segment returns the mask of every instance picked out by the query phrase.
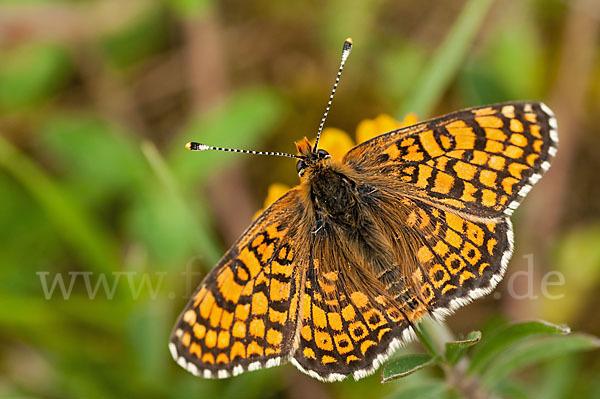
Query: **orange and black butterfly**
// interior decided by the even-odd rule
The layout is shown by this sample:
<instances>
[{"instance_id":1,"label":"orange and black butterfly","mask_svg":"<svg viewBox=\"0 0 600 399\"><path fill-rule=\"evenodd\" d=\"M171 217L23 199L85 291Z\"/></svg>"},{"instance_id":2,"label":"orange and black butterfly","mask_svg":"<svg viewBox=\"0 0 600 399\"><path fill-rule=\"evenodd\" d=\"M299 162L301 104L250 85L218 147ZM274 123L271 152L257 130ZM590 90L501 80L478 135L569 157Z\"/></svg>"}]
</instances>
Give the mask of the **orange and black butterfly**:
<instances>
[{"instance_id":1,"label":"orange and black butterfly","mask_svg":"<svg viewBox=\"0 0 600 399\"><path fill-rule=\"evenodd\" d=\"M547 169L557 150L557 123L550 109L540 102L511 102L467 109L380 135L351 149L339 163L306 139L297 143L297 168L301 181L260 215L203 281L176 323L169 346L174 359L191 373L208 378L223 378L289 361L304 372L322 381L337 381L352 375L356 380L372 373L404 342L414 337L414 324L426 314L439 318L491 291L502 278L513 250L513 232L509 217ZM197 143L188 143L188 149L217 149ZM352 44L346 41L340 72Z\"/></svg>"}]
</instances>

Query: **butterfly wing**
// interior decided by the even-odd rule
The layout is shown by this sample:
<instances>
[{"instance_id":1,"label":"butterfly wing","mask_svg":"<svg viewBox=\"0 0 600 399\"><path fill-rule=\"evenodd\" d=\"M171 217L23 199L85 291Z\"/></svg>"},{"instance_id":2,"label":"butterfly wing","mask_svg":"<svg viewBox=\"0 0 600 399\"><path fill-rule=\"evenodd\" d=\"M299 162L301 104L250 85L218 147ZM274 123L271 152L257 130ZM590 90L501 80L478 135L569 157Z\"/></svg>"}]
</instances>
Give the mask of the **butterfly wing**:
<instances>
[{"instance_id":1,"label":"butterfly wing","mask_svg":"<svg viewBox=\"0 0 600 399\"><path fill-rule=\"evenodd\" d=\"M444 207L483 218L496 218L512 214L531 187L548 169L556 151L558 139L556 121L551 110L542 103L526 102L514 102L467 109L384 134L358 145L346 154L344 162L361 173L391 177L405 185L405 195L413 196Z\"/></svg>"},{"instance_id":2,"label":"butterfly wing","mask_svg":"<svg viewBox=\"0 0 600 399\"><path fill-rule=\"evenodd\" d=\"M183 367L194 374L210 378L223 378L246 371L277 365L290 357L297 329L301 282L305 267L299 260L306 258L302 253L304 246L301 219L305 211L298 188L291 190L261 214L205 278L175 324L169 346L174 359Z\"/></svg>"},{"instance_id":3,"label":"butterfly wing","mask_svg":"<svg viewBox=\"0 0 600 399\"><path fill-rule=\"evenodd\" d=\"M509 219L504 217L496 221L476 221L465 218L452 211L439 209L423 201L399 196L391 189L380 186L364 202L361 214L369 227L359 234L348 234L333 228L323 229L312 239L310 259L311 263L307 269L300 316L300 340L292 361L301 370L316 378L326 381L342 380L350 374L357 380L374 372L401 344L414 336L413 324L429 312L441 319L451 311L488 292L500 281L512 252L512 231Z\"/></svg>"},{"instance_id":4,"label":"butterfly wing","mask_svg":"<svg viewBox=\"0 0 600 399\"><path fill-rule=\"evenodd\" d=\"M445 209L440 209L423 201L403 197L395 205L392 201L389 206L404 207L410 210L406 218L396 222L388 219L389 223L405 231L410 231L416 257L416 266L410 269L409 286L412 293L434 316L441 318L474 299L489 293L503 277L513 250L513 232L510 220L507 216L494 220L479 220Z\"/></svg>"},{"instance_id":5,"label":"butterfly wing","mask_svg":"<svg viewBox=\"0 0 600 399\"><path fill-rule=\"evenodd\" d=\"M312 265L308 267L303 296L299 345L292 360L300 369L321 380L340 380L351 374L357 379L373 372L402 341L412 336L412 324L427 313L440 317L493 289L502 277L513 250L513 234L509 216L534 184L549 167L557 146L556 121L547 106L537 103L507 103L465 110L382 135L353 148L342 161L357 172L362 186L369 187L361 202L362 231L338 238L332 228L316 236L311 249ZM356 249L368 245L368 253ZM335 264L327 264L321 260L333 260Z\"/></svg>"},{"instance_id":6,"label":"butterfly wing","mask_svg":"<svg viewBox=\"0 0 600 399\"><path fill-rule=\"evenodd\" d=\"M545 104L529 102L515 102L472 108L437 118L381 135L354 148L344 157L344 162L364 176L384 176L375 180L379 196L386 196L375 208L399 215L397 210L411 209L399 217L386 217L386 212L378 212L385 218L380 223L392 225L394 230L406 232L406 241L412 243L417 259L406 257L409 265L404 265L403 275L410 275L411 290L425 300L433 314L442 315L493 289L502 276L512 253L513 232L509 217L533 185L548 169L557 149L557 124L551 110Z\"/></svg>"},{"instance_id":7,"label":"butterfly wing","mask_svg":"<svg viewBox=\"0 0 600 399\"><path fill-rule=\"evenodd\" d=\"M293 189L264 212L205 279L176 324L170 346L174 358L192 373L210 377L223 377L277 364L290 358L298 368L316 378L327 381L340 380L351 374L357 379L372 373L402 342L412 336L412 323L428 313L441 316L492 289L501 278L512 252L512 229L508 218L531 187L549 167L557 145L556 121L547 107L538 103L506 103L462 111L379 136L352 149L343 160L363 179L362 228L348 234L334 228L314 229L314 217L303 205L308 199L297 189Z\"/></svg>"},{"instance_id":8,"label":"butterfly wing","mask_svg":"<svg viewBox=\"0 0 600 399\"><path fill-rule=\"evenodd\" d=\"M411 320L420 318L428 310L407 296L403 302L394 302L386 292L385 286L379 283L370 261L360 250L360 243L354 242L346 234L338 235L335 229L324 229L313 235L310 256L311 262L306 272L300 317L300 335L297 348L291 361L297 368L313 377L323 381L339 381L351 374L357 380L374 372L385 359L405 341L412 337Z\"/></svg>"}]
</instances>

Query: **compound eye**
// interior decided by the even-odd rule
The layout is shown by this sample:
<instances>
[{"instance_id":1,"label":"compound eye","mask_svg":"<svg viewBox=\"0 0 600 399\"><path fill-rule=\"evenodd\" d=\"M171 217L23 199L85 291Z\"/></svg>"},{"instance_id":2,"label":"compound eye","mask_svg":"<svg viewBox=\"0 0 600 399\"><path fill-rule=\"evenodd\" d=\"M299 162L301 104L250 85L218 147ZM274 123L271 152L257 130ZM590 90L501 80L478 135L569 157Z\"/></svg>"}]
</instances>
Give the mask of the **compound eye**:
<instances>
[{"instance_id":1,"label":"compound eye","mask_svg":"<svg viewBox=\"0 0 600 399\"><path fill-rule=\"evenodd\" d=\"M306 163L303 161L305 160L298 160L298 161L296 165L297 173L301 176L306 166Z\"/></svg>"},{"instance_id":2,"label":"compound eye","mask_svg":"<svg viewBox=\"0 0 600 399\"><path fill-rule=\"evenodd\" d=\"M322 149L318 149L317 152L318 157L321 158L326 158L330 156L328 152Z\"/></svg>"}]
</instances>

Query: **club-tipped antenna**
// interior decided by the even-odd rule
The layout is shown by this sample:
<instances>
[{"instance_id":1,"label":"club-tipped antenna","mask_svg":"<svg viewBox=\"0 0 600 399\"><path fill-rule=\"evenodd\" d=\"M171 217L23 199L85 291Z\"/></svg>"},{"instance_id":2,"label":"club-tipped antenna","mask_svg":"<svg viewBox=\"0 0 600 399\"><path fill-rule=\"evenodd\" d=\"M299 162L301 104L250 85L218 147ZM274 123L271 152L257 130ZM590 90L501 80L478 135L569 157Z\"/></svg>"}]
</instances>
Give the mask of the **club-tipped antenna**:
<instances>
[{"instance_id":1,"label":"club-tipped antenna","mask_svg":"<svg viewBox=\"0 0 600 399\"><path fill-rule=\"evenodd\" d=\"M185 146L188 150L195 151L203 151L210 150L232 152L250 154L259 155L280 156L294 158L301 158L301 156L286 153L276 152L270 152L249 150L225 148L212 146L207 145L195 142L188 142Z\"/></svg>"},{"instance_id":2,"label":"club-tipped antenna","mask_svg":"<svg viewBox=\"0 0 600 399\"><path fill-rule=\"evenodd\" d=\"M351 51L352 45L353 43L351 38L347 38L344 43L341 61L335 81L323 116L319 127L316 140L313 151L316 152L321 134L332 103L333 98L340 80L344 65ZM260 151L226 148L207 145L196 142L188 142L185 146L188 150L195 151L205 151L209 150L231 152L257 155L280 156L298 159L302 159L302 156L279 152Z\"/></svg>"},{"instance_id":3,"label":"club-tipped antenna","mask_svg":"<svg viewBox=\"0 0 600 399\"><path fill-rule=\"evenodd\" d=\"M347 38L343 45L343 49L341 61L335 81L330 95L328 103L320 124L318 131L317 136L313 150L314 153L317 150L320 137L327 117L332 103L333 98L340 80L343 68L348 57L351 51L352 46L353 42L351 38Z\"/></svg>"}]
</instances>

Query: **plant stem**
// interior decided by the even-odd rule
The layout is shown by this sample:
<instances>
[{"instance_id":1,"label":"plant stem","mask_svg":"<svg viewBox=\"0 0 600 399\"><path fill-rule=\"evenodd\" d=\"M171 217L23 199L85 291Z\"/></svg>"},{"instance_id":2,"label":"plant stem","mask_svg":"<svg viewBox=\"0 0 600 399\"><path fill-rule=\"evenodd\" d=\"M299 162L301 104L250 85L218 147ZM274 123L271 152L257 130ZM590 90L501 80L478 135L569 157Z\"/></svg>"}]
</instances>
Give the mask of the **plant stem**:
<instances>
[{"instance_id":1,"label":"plant stem","mask_svg":"<svg viewBox=\"0 0 600 399\"><path fill-rule=\"evenodd\" d=\"M435 357L443 358L442 352L440 348L435 341L435 340L431 334L423 321L421 321L416 325L415 332L421 343L424 346L428 353Z\"/></svg>"},{"instance_id":2,"label":"plant stem","mask_svg":"<svg viewBox=\"0 0 600 399\"><path fill-rule=\"evenodd\" d=\"M425 322L421 321L416 325L415 332L421 343L431 355L440 359L439 364L444 373L447 384L453 387L460 393L463 398L470 399L493 399L496 397L491 393L486 391L482 386L477 378L467 374L469 359L464 356L460 361L453 365L446 361L442 348L445 348L445 342L437 342L436 337L439 337L443 334L436 334L431 332ZM436 324L430 323L433 329Z\"/></svg>"},{"instance_id":3,"label":"plant stem","mask_svg":"<svg viewBox=\"0 0 600 399\"><path fill-rule=\"evenodd\" d=\"M486 391L482 386L480 382L477 378L467 374L466 371L468 367L469 360L465 356L458 363L453 366L445 362L441 363L441 367L445 374L446 382L457 390L464 399L493 399L497 397L491 393Z\"/></svg>"}]
</instances>

